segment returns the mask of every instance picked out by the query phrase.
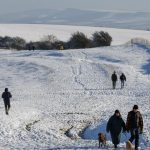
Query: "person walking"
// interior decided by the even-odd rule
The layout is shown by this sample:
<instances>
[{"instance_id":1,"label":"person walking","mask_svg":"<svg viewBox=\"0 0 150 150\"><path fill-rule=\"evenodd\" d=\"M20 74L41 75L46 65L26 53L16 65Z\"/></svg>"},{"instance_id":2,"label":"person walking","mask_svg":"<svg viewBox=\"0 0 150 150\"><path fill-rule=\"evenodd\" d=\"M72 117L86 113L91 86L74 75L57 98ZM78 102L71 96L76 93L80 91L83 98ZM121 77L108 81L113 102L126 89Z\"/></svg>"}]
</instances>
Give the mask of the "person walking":
<instances>
[{"instance_id":1,"label":"person walking","mask_svg":"<svg viewBox=\"0 0 150 150\"><path fill-rule=\"evenodd\" d=\"M124 73L122 73L120 77L121 85L121 89L124 88L124 84L126 80L126 77Z\"/></svg>"},{"instance_id":2,"label":"person walking","mask_svg":"<svg viewBox=\"0 0 150 150\"><path fill-rule=\"evenodd\" d=\"M115 70L111 77L112 81L112 84L114 90L116 88L117 76Z\"/></svg>"},{"instance_id":3,"label":"person walking","mask_svg":"<svg viewBox=\"0 0 150 150\"><path fill-rule=\"evenodd\" d=\"M109 133L110 132L112 140L113 145L114 143L114 148L117 148L117 146L120 142L121 134L122 130L124 133L126 130L125 123L122 118L119 110L116 110L113 116L111 116L107 124L106 131Z\"/></svg>"},{"instance_id":4,"label":"person walking","mask_svg":"<svg viewBox=\"0 0 150 150\"><path fill-rule=\"evenodd\" d=\"M5 90L2 94L2 99L3 97L5 108L5 112L7 116L10 108L10 99L12 96L10 92L9 93L8 88L5 88Z\"/></svg>"},{"instance_id":5,"label":"person walking","mask_svg":"<svg viewBox=\"0 0 150 150\"><path fill-rule=\"evenodd\" d=\"M134 105L133 108L133 110L129 112L127 117L126 128L128 132L130 131L131 136L129 140L131 143L135 140L135 150L138 150L139 144L139 134L142 134L143 132L143 118L139 110L138 109L138 105Z\"/></svg>"}]
</instances>

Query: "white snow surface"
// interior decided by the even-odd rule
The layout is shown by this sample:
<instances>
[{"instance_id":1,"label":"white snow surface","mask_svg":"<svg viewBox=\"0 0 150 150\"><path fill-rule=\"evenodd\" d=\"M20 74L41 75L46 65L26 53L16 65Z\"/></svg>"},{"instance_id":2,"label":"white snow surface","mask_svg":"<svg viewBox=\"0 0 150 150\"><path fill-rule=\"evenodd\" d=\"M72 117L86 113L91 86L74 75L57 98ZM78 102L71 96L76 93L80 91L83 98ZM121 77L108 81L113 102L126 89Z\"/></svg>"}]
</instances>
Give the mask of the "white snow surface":
<instances>
[{"instance_id":1,"label":"white snow surface","mask_svg":"<svg viewBox=\"0 0 150 150\"><path fill-rule=\"evenodd\" d=\"M35 149L39 150L62 149L98 149L97 133L101 132L106 133L105 129L107 121L117 108L120 110L124 121L126 121L127 114L132 108L134 104L138 104L144 119L144 131L140 141L140 149L150 150L150 94L149 90L150 84L150 49L145 45L139 41L134 44L132 43L123 45L106 47L89 49L58 51L52 50L54 51L26 51L0 50L0 91L2 92L6 86L8 87L13 96L11 103L11 107L9 115L5 115L3 100L0 101L0 150L28 150ZM115 69L118 75L119 76L123 71L127 77L127 81L124 89L120 89L120 82L118 81L116 90L112 90L111 75ZM119 148L121 150L125 150L125 142L128 138L123 135ZM113 148L109 135L107 134L108 140L107 142L108 148L102 148L112 150ZM119 39L120 44L125 40ZM66 32L64 32L64 37L66 36ZM70 136L68 138L66 132ZM26 31L24 36L27 36ZM145 32L143 30L143 37Z\"/></svg>"},{"instance_id":2,"label":"white snow surface","mask_svg":"<svg viewBox=\"0 0 150 150\"><path fill-rule=\"evenodd\" d=\"M34 41L41 40L44 36L53 34L55 36L60 40L65 41L69 40L70 37L72 33L79 31L84 33L89 37L91 37L94 32L97 31L105 31L109 33L112 37L113 38L112 45L119 45L123 44L127 42L131 39L136 38L143 38L149 40L150 40L150 31L135 30L123 29L107 28L101 27L97 27L79 26L75 26L57 25L46 25L40 24L42 25L36 24L0 24L0 36L11 36L13 37L18 36L23 38L28 41Z\"/></svg>"}]
</instances>

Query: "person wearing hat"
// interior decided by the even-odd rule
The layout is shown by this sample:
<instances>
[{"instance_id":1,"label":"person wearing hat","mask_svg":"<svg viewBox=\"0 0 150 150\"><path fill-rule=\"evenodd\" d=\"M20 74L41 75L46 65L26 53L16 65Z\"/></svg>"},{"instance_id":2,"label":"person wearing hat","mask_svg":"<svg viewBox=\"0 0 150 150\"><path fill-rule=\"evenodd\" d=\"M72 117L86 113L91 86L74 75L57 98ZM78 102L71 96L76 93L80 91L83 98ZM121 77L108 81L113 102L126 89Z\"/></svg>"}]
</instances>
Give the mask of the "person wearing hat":
<instances>
[{"instance_id":1,"label":"person wearing hat","mask_svg":"<svg viewBox=\"0 0 150 150\"><path fill-rule=\"evenodd\" d=\"M129 133L130 130L131 136L129 140L131 143L135 140L135 150L138 150L139 144L139 134L142 134L143 132L143 118L139 110L138 109L138 105L134 105L133 108L133 110L129 112L127 117L126 128Z\"/></svg>"},{"instance_id":2,"label":"person wearing hat","mask_svg":"<svg viewBox=\"0 0 150 150\"><path fill-rule=\"evenodd\" d=\"M117 77L115 70L111 77L113 89L117 88L116 87Z\"/></svg>"},{"instance_id":3,"label":"person wearing hat","mask_svg":"<svg viewBox=\"0 0 150 150\"><path fill-rule=\"evenodd\" d=\"M4 101L5 109L6 115L8 115L8 112L10 108L10 99L12 96L10 92L9 93L8 88L5 88L5 91L2 93L2 97Z\"/></svg>"},{"instance_id":4,"label":"person wearing hat","mask_svg":"<svg viewBox=\"0 0 150 150\"><path fill-rule=\"evenodd\" d=\"M120 142L121 134L122 130L124 133L126 130L125 123L122 118L119 110L116 110L113 116L111 116L107 124L106 131L109 133L110 132L112 140L113 145L114 143L114 148L117 148L117 146Z\"/></svg>"}]
</instances>

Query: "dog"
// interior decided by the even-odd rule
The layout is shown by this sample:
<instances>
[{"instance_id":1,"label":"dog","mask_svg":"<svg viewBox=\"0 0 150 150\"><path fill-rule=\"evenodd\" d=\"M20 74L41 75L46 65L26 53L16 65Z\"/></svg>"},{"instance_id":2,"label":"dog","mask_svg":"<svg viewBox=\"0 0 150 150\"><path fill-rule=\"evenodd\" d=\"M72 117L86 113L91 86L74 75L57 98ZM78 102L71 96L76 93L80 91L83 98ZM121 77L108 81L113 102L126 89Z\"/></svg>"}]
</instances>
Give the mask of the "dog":
<instances>
[{"instance_id":1,"label":"dog","mask_svg":"<svg viewBox=\"0 0 150 150\"><path fill-rule=\"evenodd\" d=\"M126 150L135 150L133 148L133 144L128 140L126 143Z\"/></svg>"},{"instance_id":2,"label":"dog","mask_svg":"<svg viewBox=\"0 0 150 150\"><path fill-rule=\"evenodd\" d=\"M105 147L106 145L106 137L103 133L99 133L98 135L99 147L99 148L103 146Z\"/></svg>"}]
</instances>

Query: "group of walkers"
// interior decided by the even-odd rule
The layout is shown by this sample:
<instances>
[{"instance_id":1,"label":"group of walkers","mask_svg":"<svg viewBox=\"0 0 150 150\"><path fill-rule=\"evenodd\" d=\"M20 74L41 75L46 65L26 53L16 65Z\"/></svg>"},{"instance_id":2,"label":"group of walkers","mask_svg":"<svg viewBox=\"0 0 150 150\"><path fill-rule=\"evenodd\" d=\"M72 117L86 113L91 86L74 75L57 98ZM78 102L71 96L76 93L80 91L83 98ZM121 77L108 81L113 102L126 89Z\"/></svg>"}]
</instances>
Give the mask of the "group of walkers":
<instances>
[{"instance_id":1,"label":"group of walkers","mask_svg":"<svg viewBox=\"0 0 150 150\"><path fill-rule=\"evenodd\" d=\"M2 97L4 101L5 109L6 114L8 115L8 114L10 107L10 99L12 96L10 92L9 93L8 88L5 88L5 90L2 94ZM114 72L112 75L111 80L112 78L113 89L117 88L116 87L116 83L118 79L117 80L117 75L115 71ZM121 84L121 88L125 87L124 86L124 82L126 81L126 77L123 72L120 77ZM32 47L33 49L34 51L34 47Z\"/></svg>"},{"instance_id":2,"label":"group of walkers","mask_svg":"<svg viewBox=\"0 0 150 150\"><path fill-rule=\"evenodd\" d=\"M114 90L116 87L116 85L118 78L116 73L115 70L111 77L112 81L112 84ZM121 85L121 89L124 88L124 84L126 80L126 77L123 72L120 77Z\"/></svg>"},{"instance_id":3,"label":"group of walkers","mask_svg":"<svg viewBox=\"0 0 150 150\"><path fill-rule=\"evenodd\" d=\"M131 136L129 140L132 143L135 139L135 150L138 150L139 144L139 134L142 134L143 130L143 119L141 114L139 110L137 105L134 105L133 110L128 113L126 124L125 123L121 116L121 114L119 110L116 110L114 114L109 120L107 124L106 131L111 133L112 143L114 144L114 148L117 148L117 146L120 142L121 134L122 130L125 134L126 130L128 132L130 132ZM4 92L2 93L2 97L4 101L6 115L10 114L9 113L10 105L10 99L12 96L10 92L9 93L8 88L5 88ZM112 79L113 89L117 88L116 87L117 77L115 70L114 73L112 75ZM121 84L121 88L125 87L124 86L124 82L126 81L126 78L124 74L122 73L120 77Z\"/></svg>"},{"instance_id":4,"label":"group of walkers","mask_svg":"<svg viewBox=\"0 0 150 150\"><path fill-rule=\"evenodd\" d=\"M121 134L122 130L125 134L126 130L128 132L130 132L131 136L129 140L132 143L135 139L135 150L138 150L139 144L139 134L142 134L143 132L143 119L141 114L139 110L138 109L138 105L134 105L133 108L133 110L128 113L126 124L122 118L119 110L116 110L114 114L109 120L107 124L106 131L111 133L112 143L114 144L114 148L117 148L117 146L120 142Z\"/></svg>"}]
</instances>

